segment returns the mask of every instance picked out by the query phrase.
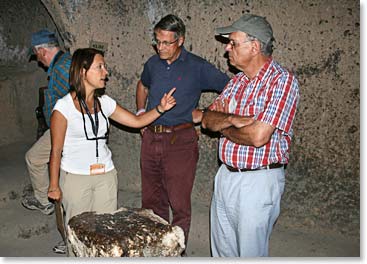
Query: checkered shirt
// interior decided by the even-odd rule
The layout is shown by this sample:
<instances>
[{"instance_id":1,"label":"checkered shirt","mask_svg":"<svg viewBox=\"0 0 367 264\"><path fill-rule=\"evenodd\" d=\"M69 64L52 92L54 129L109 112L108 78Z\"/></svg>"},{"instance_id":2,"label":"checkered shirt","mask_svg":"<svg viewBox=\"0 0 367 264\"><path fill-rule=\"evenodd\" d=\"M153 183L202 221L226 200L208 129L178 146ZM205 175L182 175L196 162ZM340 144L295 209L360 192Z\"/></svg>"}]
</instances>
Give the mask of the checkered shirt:
<instances>
[{"instance_id":1,"label":"checkered shirt","mask_svg":"<svg viewBox=\"0 0 367 264\"><path fill-rule=\"evenodd\" d=\"M289 149L293 132L292 125L299 100L299 87L297 79L288 71L281 66L271 58L269 59L253 79L249 79L243 72L239 73L232 78L217 99L222 99L227 98L230 102L233 97L237 105L231 113L243 116L254 116L255 120L263 122L276 128L269 142L263 146L258 148L253 146L241 145L235 143L224 137L220 138L219 149L219 157L222 162L232 167L241 168L253 169L274 163L278 163L287 164L289 159Z\"/></svg>"}]
</instances>

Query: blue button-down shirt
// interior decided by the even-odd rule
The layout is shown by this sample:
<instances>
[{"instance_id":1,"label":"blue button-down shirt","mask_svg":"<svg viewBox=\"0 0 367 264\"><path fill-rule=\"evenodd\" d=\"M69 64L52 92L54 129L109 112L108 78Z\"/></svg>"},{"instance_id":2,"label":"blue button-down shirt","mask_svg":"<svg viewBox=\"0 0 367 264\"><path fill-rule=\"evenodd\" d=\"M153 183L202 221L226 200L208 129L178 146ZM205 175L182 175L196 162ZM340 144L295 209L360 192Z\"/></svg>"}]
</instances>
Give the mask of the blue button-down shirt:
<instances>
[{"instance_id":1,"label":"blue button-down shirt","mask_svg":"<svg viewBox=\"0 0 367 264\"><path fill-rule=\"evenodd\" d=\"M50 126L50 119L53 107L56 103L56 101L66 95L69 91L69 71L71 63L71 55L67 52L63 54L57 59L58 55L61 51L60 50L55 56L48 69L48 89L44 89L44 102L43 111L47 125Z\"/></svg>"},{"instance_id":2,"label":"blue button-down shirt","mask_svg":"<svg viewBox=\"0 0 367 264\"><path fill-rule=\"evenodd\" d=\"M192 111L197 107L200 97L202 91L211 90L221 92L229 80L228 76L216 68L204 59L189 52L183 46L180 55L172 64L168 64L166 60L160 59L158 55L154 55L146 62L141 78L143 85L149 89L148 98L147 110L152 109L158 105L164 93L166 93L172 88L176 87L176 91L173 95L176 100L176 106L164 114L153 123L169 126L192 122Z\"/></svg>"}]
</instances>

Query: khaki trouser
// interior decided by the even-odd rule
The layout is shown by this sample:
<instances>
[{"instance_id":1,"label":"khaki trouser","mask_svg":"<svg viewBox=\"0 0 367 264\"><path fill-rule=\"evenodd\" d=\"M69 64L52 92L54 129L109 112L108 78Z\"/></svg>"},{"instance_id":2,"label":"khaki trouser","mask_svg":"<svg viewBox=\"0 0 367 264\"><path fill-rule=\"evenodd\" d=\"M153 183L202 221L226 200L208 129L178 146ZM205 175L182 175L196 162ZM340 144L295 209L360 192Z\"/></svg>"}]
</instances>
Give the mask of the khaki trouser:
<instances>
[{"instance_id":1,"label":"khaki trouser","mask_svg":"<svg viewBox=\"0 0 367 264\"><path fill-rule=\"evenodd\" d=\"M86 211L94 211L98 213L110 213L117 210L117 198L118 186L117 173L116 169L114 169L104 174L91 176L92 175L81 175L69 173L62 170L60 170L60 187L62 191L62 201L65 211L65 223L67 224L72 217Z\"/></svg>"},{"instance_id":2,"label":"khaki trouser","mask_svg":"<svg viewBox=\"0 0 367 264\"><path fill-rule=\"evenodd\" d=\"M51 145L51 141L50 130L48 129L34 144L26 153L25 158L26 163L34 193L35 198L43 205L49 204L48 196L47 196L49 184L49 177L48 164L50 157Z\"/></svg>"},{"instance_id":3,"label":"khaki trouser","mask_svg":"<svg viewBox=\"0 0 367 264\"><path fill-rule=\"evenodd\" d=\"M64 220L66 228L70 219L74 216L87 211L94 211L98 213L109 213L117 210L117 204L118 182L116 169L100 175L83 175L73 174L60 169L60 187L62 191L62 202L65 212L65 218ZM68 251L68 257L76 257L69 242L67 243Z\"/></svg>"}]
</instances>

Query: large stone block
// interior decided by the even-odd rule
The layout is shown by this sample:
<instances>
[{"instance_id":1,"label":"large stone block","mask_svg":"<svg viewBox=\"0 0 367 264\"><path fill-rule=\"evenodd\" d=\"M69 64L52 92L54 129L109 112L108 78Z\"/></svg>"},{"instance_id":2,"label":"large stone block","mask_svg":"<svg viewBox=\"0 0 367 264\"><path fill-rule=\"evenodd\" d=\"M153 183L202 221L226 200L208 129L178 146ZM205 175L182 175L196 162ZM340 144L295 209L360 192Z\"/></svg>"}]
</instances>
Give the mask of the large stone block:
<instances>
[{"instance_id":1,"label":"large stone block","mask_svg":"<svg viewBox=\"0 0 367 264\"><path fill-rule=\"evenodd\" d=\"M98 214L94 212L85 212L71 218L67 226L68 236L68 240L75 255L81 257L150 257L159 256L180 256L185 248L183 231L180 227L170 225L162 218L154 214L152 210L132 208L121 208L112 213L108 213Z\"/></svg>"}]
</instances>

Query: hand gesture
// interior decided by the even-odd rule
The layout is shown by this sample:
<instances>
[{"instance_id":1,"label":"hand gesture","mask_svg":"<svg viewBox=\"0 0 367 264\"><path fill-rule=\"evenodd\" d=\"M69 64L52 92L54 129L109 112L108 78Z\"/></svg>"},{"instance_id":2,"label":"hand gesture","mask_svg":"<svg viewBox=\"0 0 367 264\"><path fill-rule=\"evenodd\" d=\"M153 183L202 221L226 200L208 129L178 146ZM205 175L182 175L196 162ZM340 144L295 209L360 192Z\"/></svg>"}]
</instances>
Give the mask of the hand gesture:
<instances>
[{"instance_id":1,"label":"hand gesture","mask_svg":"<svg viewBox=\"0 0 367 264\"><path fill-rule=\"evenodd\" d=\"M171 109L171 108L175 106L176 102L175 98L171 95L175 92L176 88L172 88L169 92L164 94L160 102L160 107L163 111L167 111Z\"/></svg>"}]
</instances>

